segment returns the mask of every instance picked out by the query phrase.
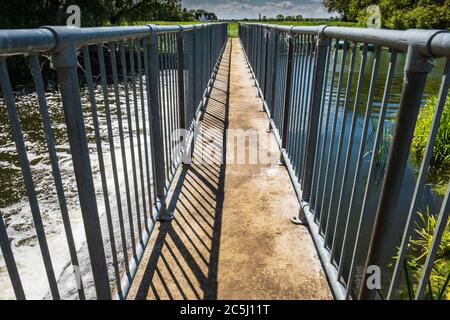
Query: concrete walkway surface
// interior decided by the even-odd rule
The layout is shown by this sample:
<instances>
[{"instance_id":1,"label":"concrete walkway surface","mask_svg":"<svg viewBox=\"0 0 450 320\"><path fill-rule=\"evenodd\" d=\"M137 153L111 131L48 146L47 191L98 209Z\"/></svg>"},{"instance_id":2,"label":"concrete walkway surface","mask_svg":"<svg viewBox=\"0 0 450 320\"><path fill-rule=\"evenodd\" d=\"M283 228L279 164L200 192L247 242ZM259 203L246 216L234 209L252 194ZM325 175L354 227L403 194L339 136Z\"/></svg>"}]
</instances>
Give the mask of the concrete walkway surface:
<instances>
[{"instance_id":1,"label":"concrete walkway surface","mask_svg":"<svg viewBox=\"0 0 450 320\"><path fill-rule=\"evenodd\" d=\"M245 61L245 56L238 39L229 39L201 124L201 133L196 141L193 152L194 158L192 164L181 166L169 192L168 209L174 211L175 219L171 222L163 222L156 225L129 294L129 299L249 299L253 300L274 299L333 299L312 240L306 227L292 225L290 218L298 212L299 206L286 169L275 164L280 154L273 135L265 132L268 122L266 114L259 111L261 104ZM245 132L250 136L257 136L257 139L246 139L241 149L233 136L240 132ZM258 161L252 161L254 146L251 141L257 141ZM242 165L243 153L246 159ZM261 161L262 157L270 161Z\"/></svg>"}]
</instances>

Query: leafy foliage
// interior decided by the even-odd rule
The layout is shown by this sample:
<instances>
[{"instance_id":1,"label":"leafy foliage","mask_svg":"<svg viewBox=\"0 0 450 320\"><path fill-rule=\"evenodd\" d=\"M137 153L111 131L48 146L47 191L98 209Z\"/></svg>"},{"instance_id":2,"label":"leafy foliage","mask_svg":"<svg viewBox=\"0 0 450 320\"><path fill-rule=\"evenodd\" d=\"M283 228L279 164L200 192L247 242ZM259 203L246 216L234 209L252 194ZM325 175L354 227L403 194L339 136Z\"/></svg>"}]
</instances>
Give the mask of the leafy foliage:
<instances>
[{"instance_id":1,"label":"leafy foliage","mask_svg":"<svg viewBox=\"0 0 450 320\"><path fill-rule=\"evenodd\" d=\"M349 7L352 2L352 0L324 0L323 3L324 7L331 13L332 12L336 12L340 14L343 18L345 20L350 20L353 18L348 15L350 14Z\"/></svg>"},{"instance_id":2,"label":"leafy foliage","mask_svg":"<svg viewBox=\"0 0 450 320\"><path fill-rule=\"evenodd\" d=\"M111 25L119 25L134 21L190 21L195 20L196 10L191 10L183 9L181 0L67 0L14 0L14 1L2 1L2 12L0 20L0 28L37 28L43 25L65 25L67 17L66 8L70 5L78 5L81 10L81 22L83 27Z\"/></svg>"},{"instance_id":3,"label":"leafy foliage","mask_svg":"<svg viewBox=\"0 0 450 320\"><path fill-rule=\"evenodd\" d=\"M343 0L324 0L323 4L329 12L337 12L342 16L344 20L356 21L365 26L367 18L367 7L371 5L379 5L381 10L383 27L394 29L423 28L442 28L446 29L450 28L450 0Z\"/></svg>"}]
</instances>

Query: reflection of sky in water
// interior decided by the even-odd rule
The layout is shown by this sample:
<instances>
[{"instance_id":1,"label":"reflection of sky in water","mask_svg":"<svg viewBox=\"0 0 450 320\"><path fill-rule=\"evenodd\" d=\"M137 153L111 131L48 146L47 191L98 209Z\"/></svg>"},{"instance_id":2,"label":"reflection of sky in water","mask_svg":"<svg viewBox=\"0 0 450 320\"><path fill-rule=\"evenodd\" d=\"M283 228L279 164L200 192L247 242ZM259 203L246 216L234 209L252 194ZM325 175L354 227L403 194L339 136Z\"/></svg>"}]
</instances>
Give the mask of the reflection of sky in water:
<instances>
[{"instance_id":1,"label":"reflection of sky in water","mask_svg":"<svg viewBox=\"0 0 450 320\"><path fill-rule=\"evenodd\" d=\"M341 161L335 175L335 193L331 196L331 187L337 155L337 147L343 119L343 107L346 96L346 91L350 61L351 51L347 51L347 56L340 98L340 106L338 110L334 142L330 162L327 189L322 190L326 175L326 165L328 160L333 120L336 114L335 103L338 95L337 91L342 50L339 50L329 120L327 144L322 170L320 176L321 185L320 193L317 197L318 203L316 208L321 208L325 216L327 212L337 212L344 168L348 145L350 139L349 135L353 113L361 58L361 51L357 50L354 71L346 116L340 157ZM349 224L349 237L345 245L352 247L355 241L355 236L363 201L365 188L372 156L374 141L379 120L388 69L390 54L389 50L382 50L380 68L377 79L369 124L360 177L357 183ZM380 151L376 159L374 170L374 183L369 190L367 207L365 213L365 219L373 219L382 187L383 177L385 171L403 84L405 54L399 53L388 103L381 141ZM336 247L336 257L340 257L344 232L356 169L356 165L362 132L374 59L374 53L369 51L365 75L361 91L361 100L357 110L357 117L353 143L348 169L348 177L344 186L341 202L344 218L341 217L337 226ZM389 259L395 255L395 249L400 239L408 212L417 177L418 166L410 161L406 170L398 206L398 213L391 225L392 230L391 247L386 249L386 258ZM424 95L423 104L427 101L427 97L438 94L445 60L439 59L433 72L429 75ZM443 199L432 192L431 185L427 184L419 201L419 210L430 207L430 212L437 213ZM367 248L371 231L369 228L362 229L362 248ZM349 264L352 258L350 249L345 256L347 262L343 266L343 271L344 278L348 276ZM331 227L329 232L334 233L335 215L330 215L323 218ZM322 120L322 132L320 136L320 142L324 136L327 112L325 111ZM363 250L361 256L357 257L358 265L362 263L367 250ZM331 89L329 80L327 91L329 95ZM331 77L332 69L330 65L329 76ZM329 99L325 99L328 108ZM295 137L295 133L291 131L290 134ZM332 234L329 245L331 246Z\"/></svg>"}]
</instances>

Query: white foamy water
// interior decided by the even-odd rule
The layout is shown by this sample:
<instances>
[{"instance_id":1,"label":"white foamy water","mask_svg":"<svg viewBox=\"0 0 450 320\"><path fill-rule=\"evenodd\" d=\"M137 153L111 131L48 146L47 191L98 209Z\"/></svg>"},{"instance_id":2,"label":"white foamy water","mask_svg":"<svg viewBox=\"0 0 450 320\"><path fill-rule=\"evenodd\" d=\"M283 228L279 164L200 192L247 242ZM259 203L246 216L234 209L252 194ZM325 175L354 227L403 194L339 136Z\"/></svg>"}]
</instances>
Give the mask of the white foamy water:
<instances>
[{"instance_id":1,"label":"white foamy water","mask_svg":"<svg viewBox=\"0 0 450 320\"><path fill-rule=\"evenodd\" d=\"M20 168L6 116L6 108L0 99L0 121L3 125L0 134L0 168L2 188L0 210L7 226L7 230L27 299L51 298L47 279L34 227L30 206L24 190ZM59 291L62 299L78 299L77 288L69 253L51 168L40 120L36 94L17 94L16 99L17 105L40 208ZM95 292L91 275L89 258L70 152L66 136L62 105L58 92L46 93L54 131L59 164L85 291L87 298L95 298ZM92 168L110 281L114 290L115 279L104 199L94 134L94 129L87 92L83 92L82 97ZM95 92L99 116L100 130L107 180L109 201L111 209L116 248L119 262L119 271L124 272L124 257L112 166L102 92L100 86L96 86ZM131 254L131 236L128 214L124 172L120 145L118 119L112 86L109 90L109 96L117 167L125 233L127 241L127 256ZM135 237L138 240L137 213L132 166L131 147L128 132L128 120L123 86L120 86L120 96L128 176ZM141 222L144 227L144 217L138 153L136 123L131 87L129 91L135 155ZM0 299L11 299L15 298L3 258L0 252ZM144 152L144 139L140 95L138 90L137 101L144 172L144 187L147 215L150 207L147 183L147 175ZM150 153L148 117L146 122L148 150ZM144 94L144 103L146 118L148 113ZM176 76L172 79L176 84Z\"/></svg>"}]
</instances>

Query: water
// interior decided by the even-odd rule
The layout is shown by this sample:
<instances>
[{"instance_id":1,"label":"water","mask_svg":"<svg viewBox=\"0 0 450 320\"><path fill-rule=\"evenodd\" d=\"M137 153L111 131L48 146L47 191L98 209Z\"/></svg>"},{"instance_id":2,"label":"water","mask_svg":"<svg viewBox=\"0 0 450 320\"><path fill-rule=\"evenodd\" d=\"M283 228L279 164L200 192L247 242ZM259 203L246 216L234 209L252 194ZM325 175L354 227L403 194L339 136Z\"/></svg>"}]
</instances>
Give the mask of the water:
<instances>
[{"instance_id":1,"label":"water","mask_svg":"<svg viewBox=\"0 0 450 320\"><path fill-rule=\"evenodd\" d=\"M32 299L48 298L48 286L32 219L31 211L23 184L20 168L7 117L6 107L0 99L0 182L0 210L6 224L11 243L27 298ZM42 216L54 268L62 298L71 299L77 298L76 288L58 202L40 116L36 94L25 91L16 93L16 102ZM65 124L61 97L57 91L50 90L46 93L61 174L81 270L87 298L95 297L85 236ZM83 88L81 93L92 168L105 248L111 283L114 287L114 278L105 211L93 124L91 115L87 89ZM98 109L100 133L105 162L108 188L116 240L116 246L121 266L118 269L123 270L123 252L121 244L113 177L104 104L101 86L97 85L94 90ZM132 176L131 147L128 137L128 125L123 84L119 87L126 155L130 180L131 203L135 230L137 217ZM109 97L115 148L121 193L125 194L125 186L118 129L118 120L113 87L109 87ZM4 261L0 253L0 299L12 299L14 296ZM134 146L138 166L136 133L141 136L142 150L144 150L143 125L139 85L137 95L137 104L139 115L140 132L136 132L136 123L133 106L131 118L133 124ZM128 251L127 256L131 253L130 229L126 206L126 197L122 196L125 231ZM150 201L147 190L145 195L148 211ZM142 194L138 169L138 193ZM146 119L148 136L148 117ZM141 209L143 201L140 195ZM133 238L137 238L137 230ZM144 107L148 103L144 100ZM134 106L132 98L130 103Z\"/></svg>"},{"instance_id":2,"label":"water","mask_svg":"<svg viewBox=\"0 0 450 320\"><path fill-rule=\"evenodd\" d=\"M350 96L344 127L343 143L339 156L341 160L336 172L335 191L332 195L331 184L333 176L341 125L344 116L343 107L338 108L337 125L330 163L327 188L323 190L326 173L323 168L320 174L321 188L317 198L313 193L312 204L317 199L318 203L314 210L323 214L323 221L328 221L330 227L328 231L328 245L330 250L336 225L336 252L335 256L338 264L342 249L343 238L347 217L350 213L348 234L350 235L345 245L349 249L344 256L343 271L344 280L348 275L353 247L364 197L365 187L367 179L383 96L391 53L387 50L382 50L380 69L377 79L375 93L362 165L360 178L358 181L352 209L349 213L349 206L356 169L357 159L367 105L367 101L374 60L374 53L369 51L365 75L362 88L361 101L357 109L356 126L348 170L348 175L341 199L340 193L348 144L350 138L349 134L354 108L354 102L362 54L357 50ZM382 186L383 177L387 164L403 83L404 67L406 55L400 52L397 60L391 92L389 99L379 154L376 158L375 174L375 182L369 190L367 206L364 217L364 226L361 232L362 237L357 260L357 268L361 269L368 248L373 222ZM403 232L417 178L418 164L410 157L404 178L396 215L391 224L391 238L386 240L390 245L385 248L386 266L381 266L386 275L392 271L388 265L392 263ZM442 202L442 198L433 192L432 183L427 183L420 198L418 211L425 211L428 207L431 213L437 213ZM428 78L423 101L423 106L429 97L437 94L439 90L445 61L436 59L436 66ZM350 52L348 52L345 67L341 96L341 107L345 99L345 94L350 63ZM333 119L335 115L335 105L333 102L330 115L327 146L330 145ZM340 199L344 208L338 222L335 214L327 216L326 212L337 212ZM339 74L335 78L333 99L335 103L337 96L337 85ZM322 141L325 126L326 112L323 117L322 133L319 141ZM338 56L337 70L340 71L341 49ZM324 159L324 168L328 158L328 147ZM324 222L323 233L326 230ZM389 277L383 277L387 281Z\"/></svg>"}]
</instances>

